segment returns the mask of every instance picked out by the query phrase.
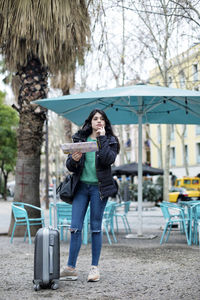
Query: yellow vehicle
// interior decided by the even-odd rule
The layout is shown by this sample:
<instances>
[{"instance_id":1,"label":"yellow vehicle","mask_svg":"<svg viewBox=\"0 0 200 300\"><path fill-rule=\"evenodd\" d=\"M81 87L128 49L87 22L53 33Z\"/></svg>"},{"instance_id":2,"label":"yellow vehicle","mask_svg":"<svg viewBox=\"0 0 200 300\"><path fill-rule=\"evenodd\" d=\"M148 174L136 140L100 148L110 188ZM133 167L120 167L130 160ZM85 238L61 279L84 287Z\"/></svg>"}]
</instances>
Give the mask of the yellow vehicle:
<instances>
[{"instance_id":1,"label":"yellow vehicle","mask_svg":"<svg viewBox=\"0 0 200 300\"><path fill-rule=\"evenodd\" d=\"M175 186L171 188L169 192L169 202L172 202L187 201L199 199L200 201L200 191L193 189L188 189L181 187L175 187Z\"/></svg>"},{"instance_id":2,"label":"yellow vehicle","mask_svg":"<svg viewBox=\"0 0 200 300\"><path fill-rule=\"evenodd\" d=\"M175 184L171 189L169 193L169 201L172 202L184 201L195 200L200 200L200 178L198 177L184 177L182 178L177 178L175 182Z\"/></svg>"},{"instance_id":3,"label":"yellow vehicle","mask_svg":"<svg viewBox=\"0 0 200 300\"><path fill-rule=\"evenodd\" d=\"M183 187L187 189L191 189L198 190L200 191L200 178L198 177L184 177L182 178L177 178L175 182L175 187Z\"/></svg>"}]
</instances>

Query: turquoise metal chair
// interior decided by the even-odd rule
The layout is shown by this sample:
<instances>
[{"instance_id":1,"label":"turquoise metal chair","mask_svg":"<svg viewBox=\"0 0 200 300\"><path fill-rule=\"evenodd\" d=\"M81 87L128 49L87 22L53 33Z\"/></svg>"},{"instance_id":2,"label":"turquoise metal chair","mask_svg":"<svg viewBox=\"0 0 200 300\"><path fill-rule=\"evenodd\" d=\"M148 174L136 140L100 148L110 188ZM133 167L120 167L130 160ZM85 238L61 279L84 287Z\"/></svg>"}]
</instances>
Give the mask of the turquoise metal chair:
<instances>
[{"instance_id":1,"label":"turquoise metal chair","mask_svg":"<svg viewBox=\"0 0 200 300\"><path fill-rule=\"evenodd\" d=\"M163 215L164 218L166 222L165 227L163 233L161 237L160 244L162 244L166 233L167 235L165 239L165 242L167 242L172 229L172 226L175 224L179 224L183 226L183 230L186 235L186 237L188 245L190 244L188 234L188 227L187 227L189 219L185 216L184 210L185 209L175 204L173 204L166 202L164 202L159 204L161 208Z\"/></svg>"},{"instance_id":2,"label":"turquoise metal chair","mask_svg":"<svg viewBox=\"0 0 200 300\"><path fill-rule=\"evenodd\" d=\"M26 226L26 229L24 237L24 241L26 241L26 238L28 232L29 244L31 244L32 243L31 238L30 227L33 226L38 225L42 225L43 228L45 224L44 221L44 214L43 209L33 205L21 202L13 202L11 205L14 218L14 224L11 237L11 244L13 241L14 233L17 225L18 226ZM41 212L41 217L39 218L29 218L28 215L26 207L27 208L38 210Z\"/></svg>"},{"instance_id":3,"label":"turquoise metal chair","mask_svg":"<svg viewBox=\"0 0 200 300\"><path fill-rule=\"evenodd\" d=\"M115 202L111 202L109 201L106 206L103 217L102 224L102 225L105 230L106 235L109 243L111 246L112 242L109 235L109 230L112 233L113 239L116 244L117 242L117 240L114 231L114 226L113 221L115 209Z\"/></svg>"},{"instance_id":4,"label":"turquoise metal chair","mask_svg":"<svg viewBox=\"0 0 200 300\"><path fill-rule=\"evenodd\" d=\"M200 202L194 202L191 208L192 212L193 229L193 242L194 244L198 244L198 242L200 247Z\"/></svg>"},{"instance_id":5,"label":"turquoise metal chair","mask_svg":"<svg viewBox=\"0 0 200 300\"><path fill-rule=\"evenodd\" d=\"M57 204L56 202L57 218L57 228L60 229L60 239L63 240L64 238L64 230L66 230L65 239L66 241L67 239L67 234L71 224L72 212L72 205L64 202L58 202Z\"/></svg>"},{"instance_id":6,"label":"turquoise metal chair","mask_svg":"<svg viewBox=\"0 0 200 300\"><path fill-rule=\"evenodd\" d=\"M191 243L196 243L197 245L197 235L199 219L199 208L198 206L200 202L197 200L192 200L190 201L181 201L180 200L179 205L184 208L185 212L185 214L187 217L189 221L188 222L188 229L189 235L188 233L189 239L189 245L193 244Z\"/></svg>"},{"instance_id":7,"label":"turquoise metal chair","mask_svg":"<svg viewBox=\"0 0 200 300\"><path fill-rule=\"evenodd\" d=\"M131 201L125 201L127 202L123 202L115 204L115 210L114 214L117 230L118 233L118 218L121 218L123 222L126 233L131 233L131 229L127 218L127 215L130 209L130 207Z\"/></svg>"},{"instance_id":8,"label":"turquoise metal chair","mask_svg":"<svg viewBox=\"0 0 200 300\"><path fill-rule=\"evenodd\" d=\"M67 241L67 235L71 225L72 213L72 205L64 202L57 202L56 205L56 212L57 228L59 229L60 233L60 240L64 240ZM88 242L88 234L89 214L89 206L85 217L85 218L83 226L83 244L87 244ZM54 203L50 203L49 211L49 215L50 225L52 226L53 223L52 218L53 215Z\"/></svg>"},{"instance_id":9,"label":"turquoise metal chair","mask_svg":"<svg viewBox=\"0 0 200 300\"><path fill-rule=\"evenodd\" d=\"M60 240L64 240L64 232L66 229L65 240L67 240L67 233L69 229L71 224L72 212L72 205L69 204L64 202L57 202L56 205L56 225L59 230L60 230ZM49 210L49 214L50 226L54 225L53 224L53 220L52 220L54 209L54 203L50 203Z\"/></svg>"}]
</instances>

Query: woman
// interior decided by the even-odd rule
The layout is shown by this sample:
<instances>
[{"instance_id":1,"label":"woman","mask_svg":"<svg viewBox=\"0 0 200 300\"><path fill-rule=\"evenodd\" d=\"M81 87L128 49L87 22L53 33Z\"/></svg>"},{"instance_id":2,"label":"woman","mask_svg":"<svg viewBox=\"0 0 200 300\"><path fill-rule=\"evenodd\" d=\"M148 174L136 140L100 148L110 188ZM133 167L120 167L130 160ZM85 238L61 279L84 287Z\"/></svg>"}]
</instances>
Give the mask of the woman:
<instances>
[{"instance_id":1,"label":"woman","mask_svg":"<svg viewBox=\"0 0 200 300\"><path fill-rule=\"evenodd\" d=\"M77 280L76 263L82 241L81 233L85 215L90 202L90 222L91 232L92 254L92 260L88 281L99 281L100 277L98 266L102 244L102 234L101 229L104 210L109 196L116 194L116 187L111 174L111 166L115 160L120 148L118 139L114 134L109 120L104 112L98 109L94 109L90 114L83 126L73 137L73 142L82 142L97 141L98 147L98 152L89 152L84 154L80 152L76 152L71 155L69 155L66 164L68 170L74 173L74 180L79 182L78 187L74 196L72 207L71 238L68 262L67 266L62 269L60 275L60 280Z\"/></svg>"}]
</instances>

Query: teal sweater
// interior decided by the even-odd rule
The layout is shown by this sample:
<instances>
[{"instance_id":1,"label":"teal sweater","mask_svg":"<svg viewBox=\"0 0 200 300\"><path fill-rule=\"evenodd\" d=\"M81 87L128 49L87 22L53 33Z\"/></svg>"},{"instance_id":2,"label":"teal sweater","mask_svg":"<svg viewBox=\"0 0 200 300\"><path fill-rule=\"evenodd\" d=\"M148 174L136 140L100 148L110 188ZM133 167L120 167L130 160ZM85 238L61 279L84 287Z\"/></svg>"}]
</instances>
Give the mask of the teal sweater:
<instances>
[{"instance_id":1,"label":"teal sweater","mask_svg":"<svg viewBox=\"0 0 200 300\"><path fill-rule=\"evenodd\" d=\"M82 174L81 173L80 181L90 184L98 184L98 180L96 174L95 156L95 152L89 152L85 153L85 162ZM91 139L89 136L87 139L87 142L94 141L96 141L97 140Z\"/></svg>"}]
</instances>

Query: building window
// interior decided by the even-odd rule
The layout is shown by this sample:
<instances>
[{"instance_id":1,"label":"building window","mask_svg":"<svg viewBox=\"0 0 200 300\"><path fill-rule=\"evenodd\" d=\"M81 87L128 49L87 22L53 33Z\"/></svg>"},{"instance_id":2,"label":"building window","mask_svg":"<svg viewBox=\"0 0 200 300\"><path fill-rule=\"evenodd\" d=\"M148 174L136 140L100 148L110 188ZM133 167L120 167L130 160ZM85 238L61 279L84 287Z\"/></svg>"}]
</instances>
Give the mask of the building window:
<instances>
[{"instance_id":1,"label":"building window","mask_svg":"<svg viewBox=\"0 0 200 300\"><path fill-rule=\"evenodd\" d=\"M197 64L193 64L193 79L195 82L198 81L198 64L196 63Z\"/></svg>"},{"instance_id":2,"label":"building window","mask_svg":"<svg viewBox=\"0 0 200 300\"><path fill-rule=\"evenodd\" d=\"M157 127L157 141L159 145L161 142L161 128L159 124Z\"/></svg>"},{"instance_id":3,"label":"building window","mask_svg":"<svg viewBox=\"0 0 200 300\"><path fill-rule=\"evenodd\" d=\"M172 88L173 86L172 77L170 75L168 78L168 87Z\"/></svg>"},{"instance_id":4,"label":"building window","mask_svg":"<svg viewBox=\"0 0 200 300\"><path fill-rule=\"evenodd\" d=\"M131 152L129 151L126 152L127 156L127 163L130 163L131 161Z\"/></svg>"},{"instance_id":5,"label":"building window","mask_svg":"<svg viewBox=\"0 0 200 300\"><path fill-rule=\"evenodd\" d=\"M147 139L144 143L145 147L146 157L146 163L150 165L151 163L150 147L150 141L148 140Z\"/></svg>"},{"instance_id":6,"label":"building window","mask_svg":"<svg viewBox=\"0 0 200 300\"><path fill-rule=\"evenodd\" d=\"M171 166L175 166L176 161L175 152L175 147L171 147L171 154L170 152L171 156L170 154L171 162Z\"/></svg>"},{"instance_id":7,"label":"building window","mask_svg":"<svg viewBox=\"0 0 200 300\"><path fill-rule=\"evenodd\" d=\"M200 163L200 143L197 143L196 146L197 159L197 163Z\"/></svg>"},{"instance_id":8,"label":"building window","mask_svg":"<svg viewBox=\"0 0 200 300\"><path fill-rule=\"evenodd\" d=\"M187 136L187 125L182 125L182 130L184 131L182 131L184 134L185 139Z\"/></svg>"},{"instance_id":9,"label":"building window","mask_svg":"<svg viewBox=\"0 0 200 300\"><path fill-rule=\"evenodd\" d=\"M196 125L196 135L200 135L200 125Z\"/></svg>"},{"instance_id":10,"label":"building window","mask_svg":"<svg viewBox=\"0 0 200 300\"><path fill-rule=\"evenodd\" d=\"M130 148L131 147L131 143L130 134L129 132L126 132L126 143L125 144L126 148Z\"/></svg>"},{"instance_id":11,"label":"building window","mask_svg":"<svg viewBox=\"0 0 200 300\"><path fill-rule=\"evenodd\" d=\"M187 145L185 145L185 156L186 156L186 161L188 162L188 146ZM184 156L183 156L183 164L184 164ZM184 155L184 154L183 155Z\"/></svg>"},{"instance_id":12,"label":"building window","mask_svg":"<svg viewBox=\"0 0 200 300\"><path fill-rule=\"evenodd\" d=\"M170 136L171 140L174 140L174 130L175 132L174 128L174 124L172 124L171 127L171 135Z\"/></svg>"},{"instance_id":13,"label":"building window","mask_svg":"<svg viewBox=\"0 0 200 300\"><path fill-rule=\"evenodd\" d=\"M179 74L179 76L180 88L185 88L185 76L183 71L182 70Z\"/></svg>"},{"instance_id":14,"label":"building window","mask_svg":"<svg viewBox=\"0 0 200 300\"><path fill-rule=\"evenodd\" d=\"M158 166L158 168L161 168L161 158L160 151L158 148L157 152Z\"/></svg>"}]
</instances>

